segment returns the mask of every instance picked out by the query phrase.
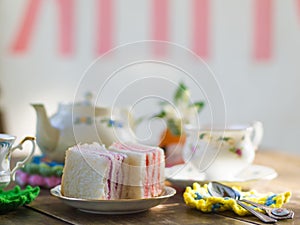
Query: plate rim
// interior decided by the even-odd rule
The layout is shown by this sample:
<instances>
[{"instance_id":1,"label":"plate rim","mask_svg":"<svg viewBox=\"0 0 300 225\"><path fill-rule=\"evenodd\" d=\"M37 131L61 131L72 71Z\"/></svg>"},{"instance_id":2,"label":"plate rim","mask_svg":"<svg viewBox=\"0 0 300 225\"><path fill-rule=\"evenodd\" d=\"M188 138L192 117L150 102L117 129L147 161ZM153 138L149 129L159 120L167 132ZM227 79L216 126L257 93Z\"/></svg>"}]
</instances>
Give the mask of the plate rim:
<instances>
[{"instance_id":1,"label":"plate rim","mask_svg":"<svg viewBox=\"0 0 300 225\"><path fill-rule=\"evenodd\" d=\"M247 179L247 178L242 179L230 180L218 180L218 182L235 183L242 183L253 182L263 180L270 180L275 179L278 175L278 174L274 168L267 166L256 164L252 164L248 168L244 169L246 170L252 167L256 167L258 166L264 168L266 168L272 170L272 173L266 175L262 177ZM207 183L212 181L210 180L192 179L174 179L171 177L166 177L166 181L167 180L171 182L196 182ZM240 172L241 174L244 170Z\"/></svg>"},{"instance_id":2,"label":"plate rim","mask_svg":"<svg viewBox=\"0 0 300 225\"><path fill-rule=\"evenodd\" d=\"M60 190L61 186L62 185L58 185L50 189L50 194L53 196L63 200L78 202L98 203L119 203L128 202L145 201L161 200L169 198L175 195L176 193L176 189L172 188L174 187L166 186L164 188L164 194L160 195L160 196L148 198L132 199L117 199L113 200L95 199L86 199L67 197L62 195ZM56 193L59 192L59 194Z\"/></svg>"}]
</instances>

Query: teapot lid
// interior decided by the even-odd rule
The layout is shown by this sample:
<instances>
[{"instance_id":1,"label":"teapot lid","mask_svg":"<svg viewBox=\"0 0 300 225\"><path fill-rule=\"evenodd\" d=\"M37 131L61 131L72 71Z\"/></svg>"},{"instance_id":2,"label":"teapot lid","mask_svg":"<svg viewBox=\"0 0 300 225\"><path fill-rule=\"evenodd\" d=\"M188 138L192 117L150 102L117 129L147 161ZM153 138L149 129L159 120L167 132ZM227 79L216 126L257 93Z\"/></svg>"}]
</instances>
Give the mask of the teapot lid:
<instances>
[{"instance_id":1,"label":"teapot lid","mask_svg":"<svg viewBox=\"0 0 300 225\"><path fill-rule=\"evenodd\" d=\"M75 108L79 109L84 108L90 108L92 105L93 94L90 92L86 92L84 95L84 99L82 101L66 103L61 103L61 101L58 105L58 110L71 110Z\"/></svg>"},{"instance_id":2,"label":"teapot lid","mask_svg":"<svg viewBox=\"0 0 300 225\"><path fill-rule=\"evenodd\" d=\"M93 96L92 92L89 92L89 91L84 94L84 98L83 100L78 102L74 102L74 104L72 104L72 108L74 111L74 108L76 112L90 112L88 113L92 112L96 115L94 116L106 115L111 114L111 109L107 107L96 106L93 101ZM85 111L82 111L83 110Z\"/></svg>"}]
</instances>

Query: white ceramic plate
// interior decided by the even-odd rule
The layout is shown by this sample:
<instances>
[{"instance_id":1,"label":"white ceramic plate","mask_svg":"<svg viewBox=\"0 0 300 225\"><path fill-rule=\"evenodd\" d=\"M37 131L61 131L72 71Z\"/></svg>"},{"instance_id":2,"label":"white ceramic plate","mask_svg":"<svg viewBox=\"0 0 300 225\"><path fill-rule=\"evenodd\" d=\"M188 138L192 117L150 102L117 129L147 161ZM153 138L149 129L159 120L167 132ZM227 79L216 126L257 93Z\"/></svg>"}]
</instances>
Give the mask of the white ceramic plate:
<instances>
[{"instance_id":1,"label":"white ceramic plate","mask_svg":"<svg viewBox=\"0 0 300 225\"><path fill-rule=\"evenodd\" d=\"M247 189L253 184L257 182L262 181L271 180L277 177L277 172L272 168L260 165L256 165L254 164L249 167L238 174L234 179L230 180L222 180L218 181L231 186L240 186L245 189ZM205 180L205 175L199 172L190 164L186 164L185 166L181 165L174 166L166 169L166 176L169 181L175 185L182 186L190 186L193 182L197 182L201 184L210 182L209 180Z\"/></svg>"},{"instance_id":2,"label":"white ceramic plate","mask_svg":"<svg viewBox=\"0 0 300 225\"><path fill-rule=\"evenodd\" d=\"M58 198L64 203L68 205L78 209L84 212L102 214L128 214L141 212L149 209L162 203L168 199L176 194L176 190L174 188L166 186L163 195L158 197L141 199L130 199L108 200L92 200L72 198L66 197L61 194L61 186L59 185L50 190L50 193L54 196Z\"/></svg>"}]
</instances>

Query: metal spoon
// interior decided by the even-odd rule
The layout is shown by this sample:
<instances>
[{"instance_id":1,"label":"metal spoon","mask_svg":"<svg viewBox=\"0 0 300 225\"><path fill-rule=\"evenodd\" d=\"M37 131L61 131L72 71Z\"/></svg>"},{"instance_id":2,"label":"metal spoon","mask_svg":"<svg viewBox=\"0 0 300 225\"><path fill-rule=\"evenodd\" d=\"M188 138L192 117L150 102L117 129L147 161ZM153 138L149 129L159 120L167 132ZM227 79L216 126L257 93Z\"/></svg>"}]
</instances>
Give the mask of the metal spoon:
<instances>
[{"instance_id":1,"label":"metal spoon","mask_svg":"<svg viewBox=\"0 0 300 225\"><path fill-rule=\"evenodd\" d=\"M277 220L255 210L242 202L239 199L240 196L236 194L235 190L229 187L224 185L217 182L210 182L208 185L208 191L210 195L218 197L227 197L235 199L238 204L245 209L254 215L262 221L266 223L275 223L278 221Z\"/></svg>"},{"instance_id":2,"label":"metal spoon","mask_svg":"<svg viewBox=\"0 0 300 225\"><path fill-rule=\"evenodd\" d=\"M241 199L243 200L239 200L252 205L263 210L271 217L275 219L280 219L278 220L285 219L292 219L294 216L294 212L291 210L284 208L274 208L266 206L265 205L254 202L245 199Z\"/></svg>"},{"instance_id":3,"label":"metal spoon","mask_svg":"<svg viewBox=\"0 0 300 225\"><path fill-rule=\"evenodd\" d=\"M210 186L212 187L208 189L210 189L214 188L216 190L224 191L220 193L222 193L225 191L227 195L231 195L229 197L236 199L238 199L238 200L252 205L263 210L267 213L269 217L271 217L275 219L292 219L294 215L294 212L285 208L274 208L266 206L262 204L257 203L246 199L240 199L241 197L239 192L223 184L216 182L211 182Z\"/></svg>"}]
</instances>

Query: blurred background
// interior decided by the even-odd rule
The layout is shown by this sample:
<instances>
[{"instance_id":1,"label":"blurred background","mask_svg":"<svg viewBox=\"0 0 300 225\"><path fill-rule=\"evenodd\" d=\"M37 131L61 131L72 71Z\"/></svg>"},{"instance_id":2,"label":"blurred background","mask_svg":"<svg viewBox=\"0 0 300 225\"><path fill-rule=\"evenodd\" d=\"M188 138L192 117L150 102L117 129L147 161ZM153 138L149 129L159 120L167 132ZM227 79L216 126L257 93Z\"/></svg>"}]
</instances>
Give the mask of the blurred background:
<instances>
[{"instance_id":1,"label":"blurred background","mask_svg":"<svg viewBox=\"0 0 300 225\"><path fill-rule=\"evenodd\" d=\"M227 123L248 123L255 120L263 121L265 131L261 148L300 154L298 143L300 132L300 105L297 100L300 96L299 60L300 56L300 0L228 0L224 1L208 0L132 0L128 1L116 0L57 0L53 1L35 0L0 0L0 105L1 109L0 120L1 132L5 131L21 138L26 135L35 135L36 116L30 102L44 102L50 115L56 111L58 102L72 102L81 78L88 67L97 57L101 56L111 49L127 43L145 40L157 40L175 43L189 49L204 60L213 71L225 99ZM166 48L152 48L147 54L159 57L171 57L173 53ZM207 122L204 115L202 121ZM171 92L165 88L164 92Z\"/></svg>"}]
</instances>

